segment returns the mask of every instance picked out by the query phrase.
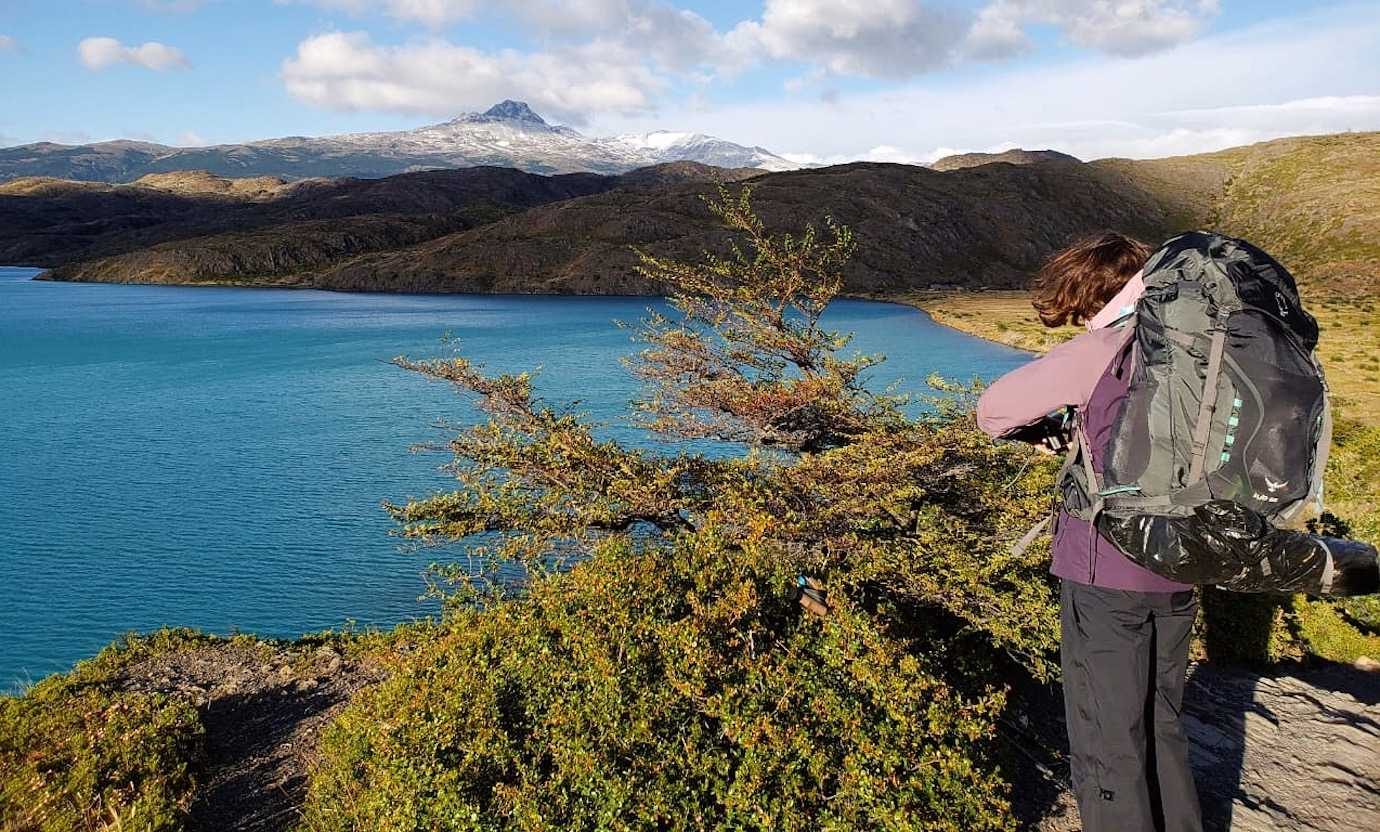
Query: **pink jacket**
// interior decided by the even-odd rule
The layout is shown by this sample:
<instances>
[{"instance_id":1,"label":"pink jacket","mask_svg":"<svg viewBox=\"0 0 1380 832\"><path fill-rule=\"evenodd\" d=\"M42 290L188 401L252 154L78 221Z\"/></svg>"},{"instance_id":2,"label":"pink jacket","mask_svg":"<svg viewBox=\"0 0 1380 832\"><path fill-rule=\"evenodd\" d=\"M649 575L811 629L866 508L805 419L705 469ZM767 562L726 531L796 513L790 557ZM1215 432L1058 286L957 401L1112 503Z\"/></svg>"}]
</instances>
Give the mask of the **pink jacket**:
<instances>
[{"instance_id":1,"label":"pink jacket","mask_svg":"<svg viewBox=\"0 0 1380 832\"><path fill-rule=\"evenodd\" d=\"M994 381L980 398L977 408L978 426L994 439L1036 422L1051 413L1069 406L1084 409L1123 340L1124 330L1116 324L1128 316L1145 287L1138 274L1088 323L1088 331ZM1176 592L1192 588L1163 578L1131 562L1087 523L1061 512L1056 525L1051 572L1058 577L1105 588L1149 592Z\"/></svg>"}]
</instances>

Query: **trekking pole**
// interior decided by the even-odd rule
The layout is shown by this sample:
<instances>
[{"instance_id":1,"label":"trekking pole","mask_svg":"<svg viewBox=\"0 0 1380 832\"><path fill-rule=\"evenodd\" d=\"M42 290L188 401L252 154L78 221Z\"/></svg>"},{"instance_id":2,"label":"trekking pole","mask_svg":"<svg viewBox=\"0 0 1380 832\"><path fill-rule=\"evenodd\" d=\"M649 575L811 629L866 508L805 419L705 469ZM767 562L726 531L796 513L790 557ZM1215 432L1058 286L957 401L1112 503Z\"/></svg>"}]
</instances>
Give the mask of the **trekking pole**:
<instances>
[{"instance_id":1,"label":"trekking pole","mask_svg":"<svg viewBox=\"0 0 1380 832\"><path fill-rule=\"evenodd\" d=\"M814 578L802 575L797 577L797 598L800 604L807 612L818 617L824 617L828 614L829 610L826 598L826 591L823 585Z\"/></svg>"}]
</instances>

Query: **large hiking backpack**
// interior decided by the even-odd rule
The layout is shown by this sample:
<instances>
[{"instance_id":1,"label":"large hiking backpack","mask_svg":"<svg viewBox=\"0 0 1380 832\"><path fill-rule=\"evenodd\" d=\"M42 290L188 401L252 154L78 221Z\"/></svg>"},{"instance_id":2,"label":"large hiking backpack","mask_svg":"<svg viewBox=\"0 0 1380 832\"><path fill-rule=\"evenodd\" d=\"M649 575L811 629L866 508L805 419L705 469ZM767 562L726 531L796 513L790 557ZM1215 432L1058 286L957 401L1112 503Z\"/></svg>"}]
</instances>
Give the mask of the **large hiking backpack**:
<instances>
[{"instance_id":1,"label":"large hiking backpack","mask_svg":"<svg viewBox=\"0 0 1380 832\"><path fill-rule=\"evenodd\" d=\"M1207 232L1189 232L1172 238L1149 258L1143 273L1146 291L1135 307L1125 343L1100 383L1122 391L1110 422L1093 438L1080 421L1060 485L1066 512L1092 522L1132 560L1165 577L1188 583L1217 584L1236 590L1348 594L1376 591L1375 550L1368 546L1276 527L1297 518L1309 505L1321 510L1322 478L1331 441L1331 418L1324 375L1314 353L1319 334L1316 320L1302 308L1294 278L1269 255L1245 241Z\"/></svg>"}]
</instances>

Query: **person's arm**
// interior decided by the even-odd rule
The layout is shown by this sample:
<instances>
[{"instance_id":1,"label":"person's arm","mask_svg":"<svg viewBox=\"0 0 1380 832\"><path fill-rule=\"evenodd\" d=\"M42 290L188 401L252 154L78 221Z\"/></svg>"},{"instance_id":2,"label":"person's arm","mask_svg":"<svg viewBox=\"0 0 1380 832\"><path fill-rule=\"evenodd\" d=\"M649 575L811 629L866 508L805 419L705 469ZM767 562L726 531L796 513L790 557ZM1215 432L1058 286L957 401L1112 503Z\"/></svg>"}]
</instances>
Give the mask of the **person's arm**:
<instances>
[{"instance_id":1,"label":"person's arm","mask_svg":"<svg viewBox=\"0 0 1380 832\"><path fill-rule=\"evenodd\" d=\"M1006 374L991 384L981 396L977 406L978 428L996 439L1037 422L1055 411L1068 406L1081 407L1086 404L1096 383L1112 358L1118 338L1105 329L1079 336L1055 348L1043 356Z\"/></svg>"}]
</instances>

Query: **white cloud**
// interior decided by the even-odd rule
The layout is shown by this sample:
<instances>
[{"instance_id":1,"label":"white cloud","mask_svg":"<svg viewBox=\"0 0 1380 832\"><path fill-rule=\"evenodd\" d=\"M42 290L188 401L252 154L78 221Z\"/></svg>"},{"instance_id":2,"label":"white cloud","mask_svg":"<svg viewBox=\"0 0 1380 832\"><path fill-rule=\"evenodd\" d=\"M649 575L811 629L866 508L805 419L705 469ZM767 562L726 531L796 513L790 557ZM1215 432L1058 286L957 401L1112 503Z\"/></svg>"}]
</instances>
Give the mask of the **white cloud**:
<instances>
[{"instance_id":1,"label":"white cloud","mask_svg":"<svg viewBox=\"0 0 1380 832\"><path fill-rule=\"evenodd\" d=\"M859 161L892 163L914 165L929 165L944 157L974 152L999 153L1014 149L1018 146L1010 141L983 147L962 148L943 146L935 147L927 151L914 152L891 145L879 145L857 154L834 154L822 156L806 152L791 152L778 154L799 165L832 165Z\"/></svg>"},{"instance_id":2,"label":"white cloud","mask_svg":"<svg viewBox=\"0 0 1380 832\"><path fill-rule=\"evenodd\" d=\"M12 36L0 34L0 52L16 51L18 48L18 43Z\"/></svg>"},{"instance_id":3,"label":"white cloud","mask_svg":"<svg viewBox=\"0 0 1380 832\"><path fill-rule=\"evenodd\" d=\"M966 51L976 57L1002 57L1028 49L1031 44L1024 28L1033 23L1055 25L1076 45L1116 55L1137 56L1165 49L1197 37L1209 19L1220 11L1218 0L994 0L979 12L965 45Z\"/></svg>"},{"instance_id":4,"label":"white cloud","mask_svg":"<svg viewBox=\"0 0 1380 832\"><path fill-rule=\"evenodd\" d=\"M539 111L571 124L593 119L601 132L638 132L667 127L663 96L677 95L677 124L750 144L798 150L805 161L851 159L930 161L959 148L1052 147L1085 158L1113 155L1152 156L1209 149L1281 135L1377 125L1369 105L1352 100L1378 92L1370 78L1380 77L1380 26L1364 8L1334 7L1203 39L1204 27L1219 12L1218 0L986 0L977 13L959 10L958 0L767 0L760 16L720 33L706 19L663 0L521 0L481 7L476 0L279 0L316 3L359 13L380 13L429 26L480 15L504 17L527 30L537 44L533 51L482 49L433 35L399 44L375 43L366 32L335 32L307 38L281 67L286 90L302 101L337 110L373 110L438 115L482 108L503 97L526 99ZM831 79L839 74L893 79L913 77L961 61L1007 56L1029 45L1029 29L1052 26L1083 50L1060 62L956 77L941 85L891 85L885 91L840 93ZM757 61L796 64L783 87L794 94L813 88L818 94L786 96L755 102L708 106L709 85ZM1260 107L1226 112L1242 102L1261 102Z\"/></svg>"},{"instance_id":5,"label":"white cloud","mask_svg":"<svg viewBox=\"0 0 1380 832\"><path fill-rule=\"evenodd\" d=\"M158 42L149 42L136 46L127 46L114 38L106 37L89 37L80 42L77 48L79 59L90 70L101 70L120 63L127 63L158 71L188 67L189 63L181 50Z\"/></svg>"},{"instance_id":6,"label":"white cloud","mask_svg":"<svg viewBox=\"0 0 1380 832\"><path fill-rule=\"evenodd\" d=\"M397 19L418 23L436 29L483 13L512 19L544 40L567 44L584 37L636 48L648 62L672 71L687 71L703 65L732 68L739 62L736 55L709 21L696 13L659 0L512 0L499 4L484 5L476 0L277 0L281 2L305 2L358 15L375 12Z\"/></svg>"},{"instance_id":7,"label":"white cloud","mask_svg":"<svg viewBox=\"0 0 1380 832\"><path fill-rule=\"evenodd\" d=\"M542 44L536 51L488 50L434 38L399 46L375 45L365 33L319 35L299 43L297 56L284 63L283 76L290 93L305 101L336 109L371 109L438 114L481 105L497 96L519 96L564 119L578 121L586 114L650 110L657 94L681 82L702 85L728 78L752 65L776 61L804 64L803 70L784 84L787 92L798 92L832 74L893 79L914 77L963 60L1006 56L1026 45L1026 26L1051 24L1061 27L1073 42L1102 51L1139 54L1193 37L1217 0L992 0L976 15L953 0L767 0L760 16L720 33L707 19L668 0L514 0L496 5L471 0L277 0L308 3L357 15L380 14L437 29L458 21L483 16L512 20ZM826 88L820 98L833 104L839 92Z\"/></svg>"},{"instance_id":8,"label":"white cloud","mask_svg":"<svg viewBox=\"0 0 1380 832\"><path fill-rule=\"evenodd\" d=\"M803 62L837 74L885 78L908 78L964 60L1008 57L1031 47L1027 29L1033 25L1056 25L1074 45L1110 54L1133 57L1165 49L1197 38L1207 21L1218 12L1218 0L991 0L974 15L942 0L767 0L761 19L740 22L724 39L740 55Z\"/></svg>"},{"instance_id":9,"label":"white cloud","mask_svg":"<svg viewBox=\"0 0 1380 832\"><path fill-rule=\"evenodd\" d=\"M211 142L194 130L189 130L179 134L175 141L175 145L179 147L196 147L209 146Z\"/></svg>"},{"instance_id":10,"label":"white cloud","mask_svg":"<svg viewBox=\"0 0 1380 832\"><path fill-rule=\"evenodd\" d=\"M1158 115L1187 123L1201 124L1228 121L1258 129L1282 125L1302 132L1315 124L1336 124L1340 120L1354 118L1367 123L1375 123L1380 117L1380 95L1353 95L1349 96L1323 96L1301 99L1274 104L1230 106L1166 111Z\"/></svg>"},{"instance_id":11,"label":"white cloud","mask_svg":"<svg viewBox=\"0 0 1380 832\"><path fill-rule=\"evenodd\" d=\"M1290 135L1380 128L1380 22L1369 9L1335 7L1207 37L1135 59L1115 60L1088 54L1070 61L952 79L943 85L914 83L842 96L826 110L811 96L773 96L722 106L705 113L682 112L676 126L791 153L800 162L828 162L887 157L876 149L890 145L896 157L930 161L939 150L987 150L1007 146L1059 150L1087 160L1111 156L1151 157L1199 152ZM638 132L664 125L664 118L608 116L594 126L602 132Z\"/></svg>"},{"instance_id":12,"label":"white cloud","mask_svg":"<svg viewBox=\"0 0 1380 832\"><path fill-rule=\"evenodd\" d=\"M965 22L959 13L913 0L767 0L761 20L740 22L726 37L728 44L742 54L805 62L841 74L881 77L905 77L936 68L950 60L954 47L964 34Z\"/></svg>"},{"instance_id":13,"label":"white cloud","mask_svg":"<svg viewBox=\"0 0 1380 832\"><path fill-rule=\"evenodd\" d=\"M341 110L382 110L436 115L483 108L502 98L520 98L560 119L579 123L590 112L631 112L647 109L665 82L646 67L638 53L622 44L598 41L536 53L509 51L487 52L437 39L398 46L377 45L365 32L336 32L316 36L299 43L296 56L284 62L281 73L288 91L297 98L316 105Z\"/></svg>"}]
</instances>

